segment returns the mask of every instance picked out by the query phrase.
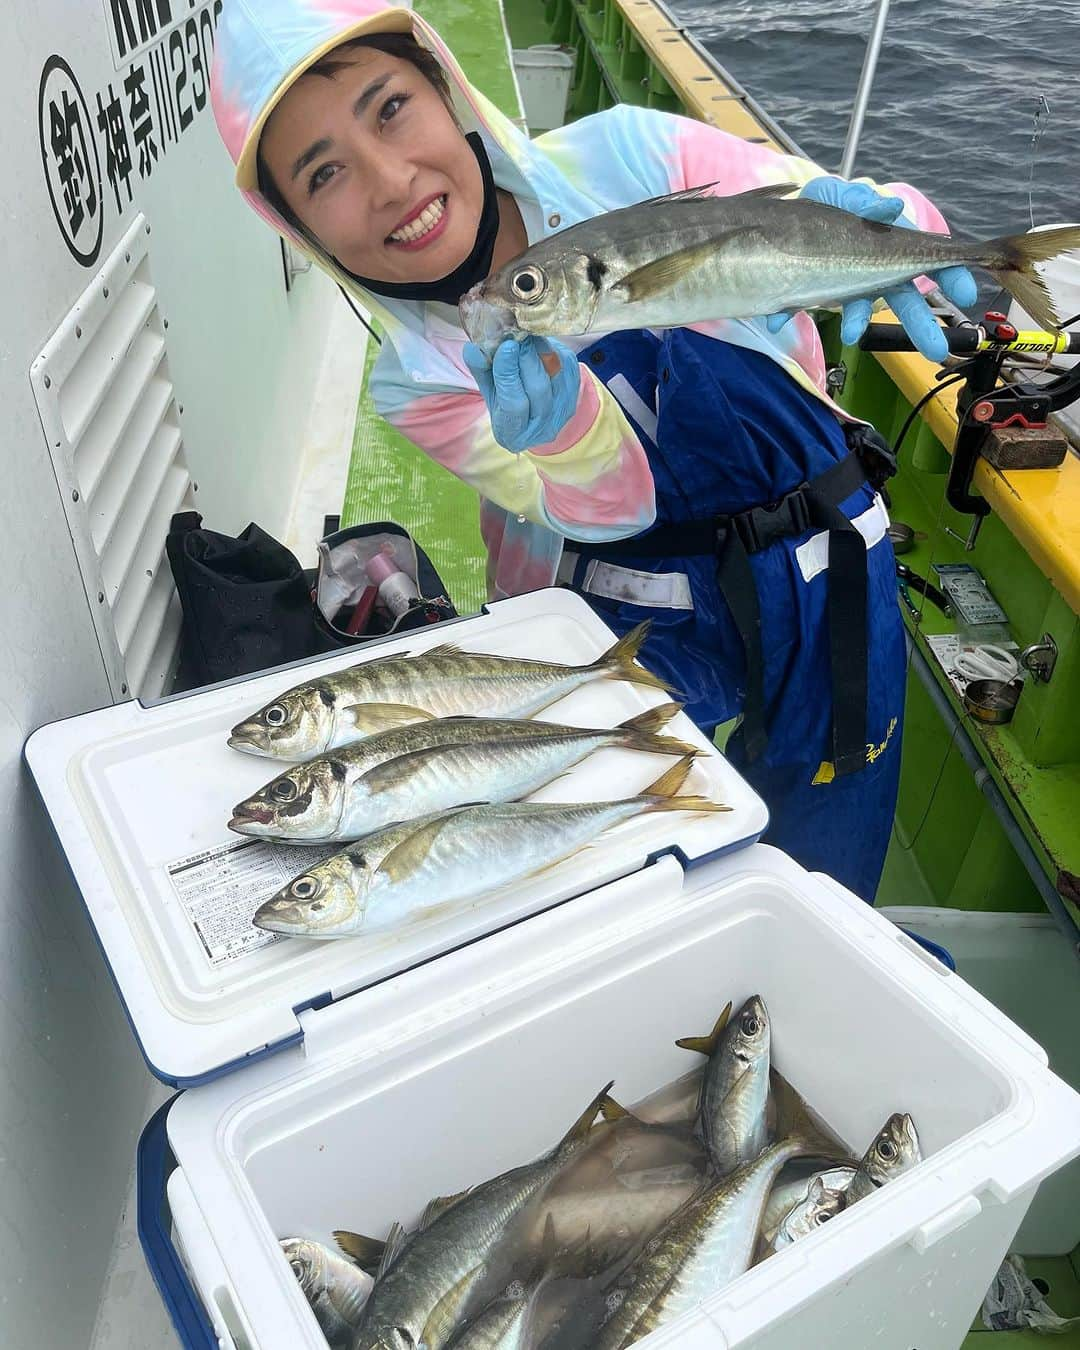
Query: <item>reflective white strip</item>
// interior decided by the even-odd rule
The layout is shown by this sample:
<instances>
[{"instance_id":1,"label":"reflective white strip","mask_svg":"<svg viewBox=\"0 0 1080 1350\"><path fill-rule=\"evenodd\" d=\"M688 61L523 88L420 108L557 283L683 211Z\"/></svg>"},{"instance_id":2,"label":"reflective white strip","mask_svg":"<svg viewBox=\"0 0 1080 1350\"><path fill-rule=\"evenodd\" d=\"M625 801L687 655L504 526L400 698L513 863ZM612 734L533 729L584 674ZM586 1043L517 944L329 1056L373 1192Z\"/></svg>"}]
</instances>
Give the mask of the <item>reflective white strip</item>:
<instances>
[{"instance_id":1,"label":"reflective white strip","mask_svg":"<svg viewBox=\"0 0 1080 1350\"><path fill-rule=\"evenodd\" d=\"M805 582L809 582L828 567L828 531L821 531L796 548L795 554ZM885 538L889 524L889 518L881 495L876 495L873 505L851 522L864 538L868 550Z\"/></svg>"},{"instance_id":2,"label":"reflective white strip","mask_svg":"<svg viewBox=\"0 0 1080 1350\"><path fill-rule=\"evenodd\" d=\"M608 389L624 409L638 424L649 438L655 443L658 425L657 413L648 407L623 374L618 373L607 384Z\"/></svg>"},{"instance_id":3,"label":"reflective white strip","mask_svg":"<svg viewBox=\"0 0 1080 1350\"><path fill-rule=\"evenodd\" d=\"M692 610L694 606L687 575L681 572L655 573L622 567L598 560L594 560L587 565L582 589L587 593L641 606Z\"/></svg>"},{"instance_id":4,"label":"reflective white strip","mask_svg":"<svg viewBox=\"0 0 1080 1350\"><path fill-rule=\"evenodd\" d=\"M688 576L682 572L659 573L637 570L594 559L587 564L581 589L586 593L621 602L647 607L693 610L694 606ZM571 585L579 554L565 549L560 565L557 579L560 584Z\"/></svg>"},{"instance_id":5,"label":"reflective white strip","mask_svg":"<svg viewBox=\"0 0 1080 1350\"><path fill-rule=\"evenodd\" d=\"M619 602L648 607L694 610L694 606L688 576L682 572L653 573L625 567L594 559L587 566L580 590ZM828 531L820 531L794 550L804 581L808 582L828 568ZM873 505L851 522L864 538L868 551L885 538L889 523L888 514L880 495L876 495ZM572 585L579 554L566 548L561 559L557 580L559 584Z\"/></svg>"}]
</instances>

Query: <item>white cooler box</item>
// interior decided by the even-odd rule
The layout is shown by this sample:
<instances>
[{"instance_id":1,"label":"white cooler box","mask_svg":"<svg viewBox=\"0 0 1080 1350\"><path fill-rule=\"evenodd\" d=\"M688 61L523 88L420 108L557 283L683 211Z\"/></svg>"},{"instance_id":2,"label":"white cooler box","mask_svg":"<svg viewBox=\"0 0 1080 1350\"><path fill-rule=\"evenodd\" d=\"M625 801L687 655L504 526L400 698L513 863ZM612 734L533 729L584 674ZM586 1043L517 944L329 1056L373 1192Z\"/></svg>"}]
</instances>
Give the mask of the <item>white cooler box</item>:
<instances>
[{"instance_id":1,"label":"white cooler box","mask_svg":"<svg viewBox=\"0 0 1080 1350\"><path fill-rule=\"evenodd\" d=\"M766 825L765 807L715 750L698 764L687 787L731 803L732 813L700 819L662 814L634 821L546 876L389 937L320 943L248 933L246 919L288 862L225 831L228 808L274 773L273 762L240 756L223 743L231 724L310 672L454 639L469 649L588 662L611 645L611 632L575 595L555 590L502 602L478 617L151 706L128 702L39 730L26 752L147 1059L165 1081L190 1085L148 1125L140 1149L140 1230L149 1263L185 1346L248 1350L325 1350L325 1342L276 1241L296 1234L328 1242L338 1226L381 1235L394 1220L413 1221L432 1195L450 1193L540 1154L611 1077L620 1100L633 1103L690 1067L675 1038L705 1031L725 1002L761 993L773 1018L773 1063L857 1152L894 1110L913 1113L928 1161L805 1240L745 1274L691 1314L639 1345L782 1350L955 1350L1043 1179L1080 1152L1080 1097L1048 1071L1045 1055L1029 1037L891 923L837 885L756 842ZM638 791L671 761L604 750L543 792L548 799L591 800ZM655 692L608 681L591 684L541 714L545 719L609 726L659 700ZM707 745L684 716L671 732Z\"/></svg>"}]
</instances>

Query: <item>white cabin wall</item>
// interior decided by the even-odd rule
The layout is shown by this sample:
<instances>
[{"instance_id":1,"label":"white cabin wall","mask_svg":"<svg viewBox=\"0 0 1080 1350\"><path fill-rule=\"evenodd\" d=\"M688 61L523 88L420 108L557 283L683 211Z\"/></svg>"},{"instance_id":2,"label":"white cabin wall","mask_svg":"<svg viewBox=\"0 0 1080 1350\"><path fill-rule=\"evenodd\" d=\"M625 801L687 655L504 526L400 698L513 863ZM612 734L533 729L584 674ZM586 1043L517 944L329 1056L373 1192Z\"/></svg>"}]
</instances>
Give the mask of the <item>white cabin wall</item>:
<instances>
[{"instance_id":1,"label":"white cabin wall","mask_svg":"<svg viewBox=\"0 0 1080 1350\"><path fill-rule=\"evenodd\" d=\"M37 726L109 702L106 672L28 374L31 363L95 273L68 251L50 205L39 138L39 84L45 63L55 52L71 65L93 113L110 80L116 90L130 66L116 72L106 24L112 0L7 0L0 48L0 77L5 115L0 121L0 169L3 179L0 315L0 501L0 898L0 1265L4 1269L0 1345L89 1346L120 1213L124 1206L137 1139L151 1101L150 1080L20 754L24 740ZM312 387L322 356L322 324L334 292L319 274L302 275L286 294L277 240L240 201L207 104L142 182L135 166L119 213L107 179L103 139L96 128L104 215L99 266L141 209L152 226L151 271L169 325L166 358L183 412L186 451L207 525L235 533L250 519L283 536L295 488ZM208 7L172 0L173 13L197 16ZM152 11L170 0L146 0Z\"/></svg>"}]
</instances>

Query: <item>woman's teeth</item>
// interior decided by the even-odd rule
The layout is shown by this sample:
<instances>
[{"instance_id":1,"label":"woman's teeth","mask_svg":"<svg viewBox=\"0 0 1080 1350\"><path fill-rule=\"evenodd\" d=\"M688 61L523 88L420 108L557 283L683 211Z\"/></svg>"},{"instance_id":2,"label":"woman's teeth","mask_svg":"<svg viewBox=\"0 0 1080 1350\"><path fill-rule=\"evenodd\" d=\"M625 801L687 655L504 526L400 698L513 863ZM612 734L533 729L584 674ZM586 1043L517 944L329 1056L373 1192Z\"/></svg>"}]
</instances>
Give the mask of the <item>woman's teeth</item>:
<instances>
[{"instance_id":1,"label":"woman's teeth","mask_svg":"<svg viewBox=\"0 0 1080 1350\"><path fill-rule=\"evenodd\" d=\"M424 236L438 224L444 214L446 199L444 194L431 202L419 215L402 227L390 234L389 239L396 242L412 242Z\"/></svg>"}]
</instances>

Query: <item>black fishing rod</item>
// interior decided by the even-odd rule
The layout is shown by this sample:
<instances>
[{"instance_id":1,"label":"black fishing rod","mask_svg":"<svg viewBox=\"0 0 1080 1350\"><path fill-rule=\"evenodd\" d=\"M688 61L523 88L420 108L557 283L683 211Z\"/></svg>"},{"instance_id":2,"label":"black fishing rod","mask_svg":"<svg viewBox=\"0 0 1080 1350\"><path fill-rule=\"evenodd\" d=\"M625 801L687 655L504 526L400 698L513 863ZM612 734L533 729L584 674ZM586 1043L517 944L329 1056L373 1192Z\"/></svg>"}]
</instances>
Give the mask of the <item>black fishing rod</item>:
<instances>
[{"instance_id":1,"label":"black fishing rod","mask_svg":"<svg viewBox=\"0 0 1080 1350\"><path fill-rule=\"evenodd\" d=\"M1045 432L1050 414L1061 410L1080 398L1080 364L1039 384L1029 380L999 381L1006 359L1042 357L1048 362L1056 355L1080 354L1080 333L1016 329L1001 312L989 311L982 324L970 323L944 326L941 330L952 355L964 358L958 367L937 372L937 384L914 406L893 447L896 452L922 406L948 385L960 384L957 400L958 428L946 488L946 500L956 511L975 517L964 547L972 548L982 521L992 508L986 500L971 491L976 464L992 433L1014 428L1021 432ZM914 345L900 324L870 323L858 345L864 350L878 352L915 351ZM1079 314L1066 321L1065 327L1079 319Z\"/></svg>"}]
</instances>

